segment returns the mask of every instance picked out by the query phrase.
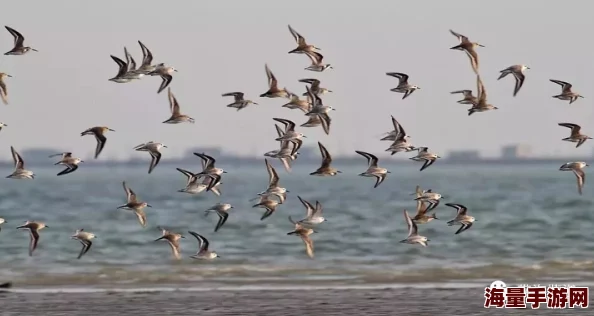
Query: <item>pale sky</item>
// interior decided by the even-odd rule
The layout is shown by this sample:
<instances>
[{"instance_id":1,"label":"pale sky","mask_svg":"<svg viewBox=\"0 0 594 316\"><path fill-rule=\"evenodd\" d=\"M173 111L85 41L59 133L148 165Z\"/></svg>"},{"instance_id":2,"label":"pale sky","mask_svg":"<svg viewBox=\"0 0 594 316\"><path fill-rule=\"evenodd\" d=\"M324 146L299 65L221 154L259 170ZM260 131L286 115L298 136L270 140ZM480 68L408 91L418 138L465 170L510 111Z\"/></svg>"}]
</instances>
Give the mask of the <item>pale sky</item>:
<instances>
[{"instance_id":1,"label":"pale sky","mask_svg":"<svg viewBox=\"0 0 594 316\"><path fill-rule=\"evenodd\" d=\"M306 86L297 79L317 78L335 93L324 95L324 103L335 108L330 135L325 135L320 127L297 129L308 136L305 144L314 145L320 140L333 154L349 154L358 149L382 155L390 143L378 141L380 134L391 129L390 115L394 115L406 129L413 143L445 156L449 149L479 149L487 156L498 155L501 145L513 143L531 144L534 154L549 155L582 156L591 154L594 141L586 142L581 148L560 139L569 136L569 129L557 126L560 121L581 124L585 133L594 136L592 56L594 52L591 36L594 25L588 1L525 1L309 1L152 1L20 1L1 6L0 21L24 34L26 44L40 50L23 56L0 56L0 70L14 76L7 79L10 105L0 107L0 120L8 125L0 134L0 158L8 159L10 144L21 150L33 146L56 146L86 157L94 151L95 141L92 136L79 137L82 130L103 124L117 131L110 133L102 157L122 157L144 155L131 150L134 146L150 140L165 142L164 157L180 156L189 147L220 145L224 150L247 155L258 155L277 148L273 117L288 118L300 125L307 120L301 111L281 108L286 99L262 99L257 96L268 89L264 66L267 62L281 85L301 95ZM108 81L118 71L109 54L124 58L123 46L127 47L139 64L143 56L136 40L141 40L153 53L155 62L164 62L179 69L170 86L181 104L182 112L196 118L196 124L169 125L160 123L170 116L166 91L156 94L161 81L160 77L147 77L132 83L120 84ZM476 79L464 52L448 49L459 42L448 32L450 28L486 46L479 49L480 69L490 100L499 110L467 116L467 107L456 103L460 95L450 95L449 91L465 89L476 91ZM296 45L287 28L289 23L310 42L321 48L324 60L335 67L322 73L303 70L311 63L305 55L288 54ZM513 64L528 64L525 84L516 98L512 96L514 81L512 75L497 82L499 71ZM386 76L385 72L403 72L409 74L410 82L422 87L407 99L389 90L397 85L397 79ZM568 80L585 97L572 104L552 98L561 88L548 79ZM232 101L221 93L243 90L247 97L261 104L238 111L224 106ZM0 51L12 49L13 38L5 29L0 29Z\"/></svg>"}]
</instances>

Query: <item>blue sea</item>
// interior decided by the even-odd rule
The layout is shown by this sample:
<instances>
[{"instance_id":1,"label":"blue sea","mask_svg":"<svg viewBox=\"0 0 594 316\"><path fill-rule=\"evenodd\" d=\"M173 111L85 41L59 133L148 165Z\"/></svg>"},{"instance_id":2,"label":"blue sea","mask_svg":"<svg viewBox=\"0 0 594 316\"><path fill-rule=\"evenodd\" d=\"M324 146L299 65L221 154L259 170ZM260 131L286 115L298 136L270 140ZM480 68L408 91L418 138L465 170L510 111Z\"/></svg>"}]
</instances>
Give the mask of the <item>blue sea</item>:
<instances>
[{"instance_id":1,"label":"blue sea","mask_svg":"<svg viewBox=\"0 0 594 316\"><path fill-rule=\"evenodd\" d=\"M357 176L366 165L335 165L342 173L335 177L315 177L308 174L319 166L294 164L293 173L287 173L275 159L281 185L290 190L287 201L270 217L261 222L262 209L253 208L250 199L267 187L268 177L265 166L219 166L229 171L224 175L220 198L210 192L193 195L176 192L185 186L186 179L175 167L198 171L199 164L183 166L162 163L149 176L146 165L131 168L81 167L75 173L58 177L59 168L32 168L37 176L35 180L0 179L0 216L7 220L0 233L0 283L9 281L20 288L137 288L195 286L203 287L280 286L346 286L361 287L386 286L461 285L484 286L497 279L510 283L594 283L593 187L586 181L583 196L577 193L575 176L570 172L560 172L557 165L450 165L437 163L420 173L420 163L408 161L383 165L392 172L383 184L374 190L375 179ZM419 233L431 239L428 247L398 243L408 235L402 211L415 212L414 192L416 185L441 193L445 197L436 210L438 220L419 226ZM285 234L294 228L287 217L300 218L306 214L298 195L311 202L321 201L326 219L312 236L315 246L315 259L307 258L301 239ZM142 229L132 211L115 209L126 202L122 181L126 181L139 197L154 207L146 209L148 225ZM444 206L446 202L464 204L478 221L470 229L456 236L457 227L447 227L446 222L455 216L455 209ZM44 221L49 227L41 231L39 245L32 257L28 257L29 234L15 228L27 220ZM197 251L197 242L187 230L197 231L210 240L210 247L222 257L212 262L188 258ZM168 243L154 240L162 235L157 225L186 235L181 244L182 260L173 260ZM204 217L204 210L219 202L234 205L225 225L215 234L216 216ZM88 253L77 261L81 244L69 237L80 227L98 235ZM12 170L0 169L7 176Z\"/></svg>"}]
</instances>

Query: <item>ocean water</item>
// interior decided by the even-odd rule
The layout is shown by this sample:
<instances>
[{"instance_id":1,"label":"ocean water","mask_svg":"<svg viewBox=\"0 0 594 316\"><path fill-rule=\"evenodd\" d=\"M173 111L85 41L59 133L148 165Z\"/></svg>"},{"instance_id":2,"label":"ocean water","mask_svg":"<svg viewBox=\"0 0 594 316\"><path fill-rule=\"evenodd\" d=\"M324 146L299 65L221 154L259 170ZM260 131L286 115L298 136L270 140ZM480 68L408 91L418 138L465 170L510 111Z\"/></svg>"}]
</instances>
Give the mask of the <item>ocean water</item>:
<instances>
[{"instance_id":1,"label":"ocean water","mask_svg":"<svg viewBox=\"0 0 594 316\"><path fill-rule=\"evenodd\" d=\"M316 177L307 175L318 166L297 164L289 175L274 159L280 178L280 184L289 190L288 199L272 216L260 222L264 209L252 208L249 200L268 186L265 166L220 166L230 172L223 177L221 198L207 191L197 195L175 192L185 186L186 178L174 168L200 169L198 161L194 166L176 166L164 163L148 176L146 166L130 168L82 167L73 174L57 177L58 168L34 168L38 178L32 181L0 179L0 216L7 220L0 232L0 282L12 281L15 287L28 288L102 288L295 286L299 287L350 286L466 285L483 286L497 279L510 283L594 283L593 187L586 183L582 197L577 193L575 176L570 172L560 172L557 165L518 166L508 165L478 165L467 167L437 163L423 172L419 172L420 164L408 161L384 165L392 172L383 184L374 190L374 179L357 176L366 166L335 166L344 172L336 177ZM438 220L419 226L419 232L432 240L428 247L398 243L408 234L402 211L406 208L412 215L416 204L412 195L416 185L444 194L444 200L436 209ZM314 203L318 199L323 205L327 222L320 225L314 235L315 259L308 259L300 238L286 235L294 228L287 217L301 218L306 213L296 195ZM124 179L142 200L154 206L146 209L148 225L142 229L132 211L115 209L126 201L121 183ZM445 223L456 215L455 209L444 206L446 202L464 204L477 220L471 229L455 236L456 227L449 227ZM42 230L38 247L32 257L28 256L29 233L14 228L26 220L45 221L49 227ZM209 239L211 248L222 256L217 261L202 261L189 258L197 249L198 243L187 230L197 231ZM158 225L187 236L181 243L182 260L173 260L169 246L165 241L154 242L161 234ZM204 210L218 202L235 205L225 225L214 234L217 216L204 217ZM78 227L93 232L98 236L89 252L77 261L81 245L70 237ZM1 169L7 175L11 170Z\"/></svg>"}]
</instances>

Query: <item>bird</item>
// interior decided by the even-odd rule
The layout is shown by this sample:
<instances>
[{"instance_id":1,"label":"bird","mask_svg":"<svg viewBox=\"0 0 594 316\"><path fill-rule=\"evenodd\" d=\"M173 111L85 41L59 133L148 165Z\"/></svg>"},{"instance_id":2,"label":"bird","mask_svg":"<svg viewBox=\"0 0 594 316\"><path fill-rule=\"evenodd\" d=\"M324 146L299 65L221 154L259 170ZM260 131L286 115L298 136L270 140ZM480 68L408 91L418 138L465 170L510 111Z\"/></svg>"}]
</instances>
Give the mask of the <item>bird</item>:
<instances>
[{"instance_id":1,"label":"bird","mask_svg":"<svg viewBox=\"0 0 594 316\"><path fill-rule=\"evenodd\" d=\"M294 230L291 232L287 233L287 235L295 235L300 237L304 243L304 244L306 248L306 253L310 258L314 258L314 247L313 242L309 236L313 233L317 232L311 228L307 227L304 226L299 223L295 222L289 217L290 222L294 224L295 226Z\"/></svg>"},{"instance_id":2,"label":"bird","mask_svg":"<svg viewBox=\"0 0 594 316\"><path fill-rule=\"evenodd\" d=\"M460 90L451 92L449 93L453 94L463 94L463 99L458 101L457 102L457 103L462 104L474 105L476 104L478 100L477 97L473 96L472 91L473 90Z\"/></svg>"},{"instance_id":3,"label":"bird","mask_svg":"<svg viewBox=\"0 0 594 316\"><path fill-rule=\"evenodd\" d=\"M469 116L476 112L483 112L497 109L499 108L491 104L487 103L487 92L481 79L480 75L477 75L477 100L476 104L471 105L473 106L468 110L468 116Z\"/></svg>"},{"instance_id":4,"label":"bird","mask_svg":"<svg viewBox=\"0 0 594 316\"><path fill-rule=\"evenodd\" d=\"M151 161L148 172L150 174L160 161L162 155L160 151L161 148L167 148L167 146L162 143L150 141L146 143L138 145L139 146L134 147L135 152L136 151L143 151L148 152L151 156Z\"/></svg>"},{"instance_id":5,"label":"bird","mask_svg":"<svg viewBox=\"0 0 594 316\"><path fill-rule=\"evenodd\" d=\"M313 45L308 45L306 42L305 38L302 36L297 32L289 25L288 26L289 30L292 35L294 38L298 46L294 49L290 51L289 50L289 54L294 53L299 53L314 52L317 50L321 50Z\"/></svg>"},{"instance_id":6,"label":"bird","mask_svg":"<svg viewBox=\"0 0 594 316\"><path fill-rule=\"evenodd\" d=\"M96 138L97 144L96 146L94 158L97 159L99 155L102 151L105 145L107 140L105 136L104 136L107 131L116 131L106 126L97 126L88 129L82 132L81 135L82 136L88 135L92 135Z\"/></svg>"},{"instance_id":7,"label":"bird","mask_svg":"<svg viewBox=\"0 0 594 316\"><path fill-rule=\"evenodd\" d=\"M304 99L300 99L299 96L293 93L289 93L290 95L289 102L281 106L290 109L298 109L304 112L305 113L309 113L311 110L312 106L311 102L308 98Z\"/></svg>"},{"instance_id":8,"label":"bird","mask_svg":"<svg viewBox=\"0 0 594 316\"><path fill-rule=\"evenodd\" d=\"M208 188L213 180L212 178L205 176L201 178L201 177L187 170L179 168L175 168L187 177L187 183L185 188L177 191L182 192L190 194L197 194L203 191ZM223 182L219 182L213 187L209 190L219 197L221 193L218 187Z\"/></svg>"},{"instance_id":9,"label":"bird","mask_svg":"<svg viewBox=\"0 0 594 316\"><path fill-rule=\"evenodd\" d=\"M561 85L562 90L561 94L553 96L553 98L556 98L562 100L569 100L569 104L571 104L577 100L579 98L584 98L581 95L572 91L572 84L563 81L552 79L549 80L552 82Z\"/></svg>"},{"instance_id":10,"label":"bird","mask_svg":"<svg viewBox=\"0 0 594 316\"><path fill-rule=\"evenodd\" d=\"M445 205L457 209L457 214L454 219L447 222L448 226L451 226L457 224L461 224L461 227L457 230L455 234L458 234L468 229L472 226L476 219L472 216L467 215L468 210L464 205L453 203L447 203Z\"/></svg>"},{"instance_id":11,"label":"bird","mask_svg":"<svg viewBox=\"0 0 594 316\"><path fill-rule=\"evenodd\" d=\"M278 205L280 204L278 200L270 198L272 197L267 195L263 195L261 196L260 197L260 201L256 204L252 205L252 207L265 208L266 210L265 212L259 220L263 220L270 216L275 212Z\"/></svg>"},{"instance_id":12,"label":"bird","mask_svg":"<svg viewBox=\"0 0 594 316\"><path fill-rule=\"evenodd\" d=\"M391 118L393 126L393 130L388 132L384 133L386 136L379 140L384 141L395 141L399 138L411 138L405 132L400 123L396 120L394 116L391 116Z\"/></svg>"},{"instance_id":13,"label":"bird","mask_svg":"<svg viewBox=\"0 0 594 316\"><path fill-rule=\"evenodd\" d=\"M417 225L410 217L407 211L405 209L403 212L408 228L408 234L407 238L400 241L400 243L416 244L416 243L420 244L424 247L427 247L429 239L427 237L419 235L418 233L418 229Z\"/></svg>"},{"instance_id":14,"label":"bird","mask_svg":"<svg viewBox=\"0 0 594 316\"><path fill-rule=\"evenodd\" d=\"M322 223L327 220L322 216L323 208L321 203L317 200L315 207L309 202L305 200L299 196L297 196L300 201L306 209L306 217L303 219L296 222L300 224L306 226L315 226ZM290 221L294 222L292 218L293 217L289 216Z\"/></svg>"},{"instance_id":15,"label":"bird","mask_svg":"<svg viewBox=\"0 0 594 316\"><path fill-rule=\"evenodd\" d=\"M0 225L2 224L7 223L9 222L4 219L4 218L0 218ZM1 225L0 227L0 231L1 229Z\"/></svg>"},{"instance_id":16,"label":"bird","mask_svg":"<svg viewBox=\"0 0 594 316\"><path fill-rule=\"evenodd\" d=\"M146 215L143 209L146 207L153 207L145 202L138 201L137 196L134 191L127 186L125 181L123 181L123 187L126 193L127 197L127 203L123 205L117 207L117 209L126 209L134 211L142 227L146 227Z\"/></svg>"},{"instance_id":17,"label":"bird","mask_svg":"<svg viewBox=\"0 0 594 316\"><path fill-rule=\"evenodd\" d=\"M437 219L435 212L430 215L425 214L430 210L428 210L429 206L425 204L426 203L422 200L417 200L417 211L416 215L412 218L412 221L416 224L425 224L435 219ZM418 185L417 188L419 188Z\"/></svg>"},{"instance_id":18,"label":"bird","mask_svg":"<svg viewBox=\"0 0 594 316\"><path fill-rule=\"evenodd\" d=\"M577 179L577 182L578 192L581 196L582 191L585 181L585 174L583 168L587 167L590 165L584 162L568 162L564 164L558 169L561 171L572 171L575 175Z\"/></svg>"},{"instance_id":19,"label":"bird","mask_svg":"<svg viewBox=\"0 0 594 316\"><path fill-rule=\"evenodd\" d=\"M24 45L24 39L23 35L14 29L8 26L4 26L10 33L14 38L14 47L9 51L4 54L5 55L22 55L30 51L34 51L37 52L39 51L31 47L25 46Z\"/></svg>"},{"instance_id":20,"label":"bird","mask_svg":"<svg viewBox=\"0 0 594 316\"><path fill-rule=\"evenodd\" d=\"M156 228L162 231L162 236L154 240L155 241L166 240L170 246L172 251L173 257L178 260L181 259L180 248L180 244L179 242L181 238L185 238L183 235L176 233L171 232L159 226Z\"/></svg>"},{"instance_id":21,"label":"bird","mask_svg":"<svg viewBox=\"0 0 594 316\"><path fill-rule=\"evenodd\" d=\"M202 159L203 163L203 170L196 176L206 176L212 178L213 181L211 181L209 187L207 187L207 191L209 191L218 184L221 180L221 175L228 172L220 168L215 167L216 160L212 157L203 153L193 153Z\"/></svg>"},{"instance_id":22,"label":"bird","mask_svg":"<svg viewBox=\"0 0 594 316\"><path fill-rule=\"evenodd\" d=\"M109 55L118 65L118 71L116 75L116 76L107 80L112 81L118 83L125 83L129 82L133 79L125 75L128 73L128 64L119 58L113 55Z\"/></svg>"},{"instance_id":23,"label":"bird","mask_svg":"<svg viewBox=\"0 0 594 316\"><path fill-rule=\"evenodd\" d=\"M424 163L420 170L421 171L422 171L432 165L436 160L436 159L441 158L441 157L435 154L428 152L428 147L420 147L416 148L418 152L417 156L409 158L410 159L416 161L423 161Z\"/></svg>"},{"instance_id":24,"label":"bird","mask_svg":"<svg viewBox=\"0 0 594 316\"><path fill-rule=\"evenodd\" d=\"M0 73L0 97L5 105L8 105L8 96L7 87L4 81L5 78L8 77L12 77L11 75L4 73Z\"/></svg>"},{"instance_id":25,"label":"bird","mask_svg":"<svg viewBox=\"0 0 594 316\"><path fill-rule=\"evenodd\" d=\"M92 245L92 239L96 238L96 235L90 232L85 231L82 228L77 230L76 231L71 237L71 238L79 241L83 246L77 258L78 259L79 259L85 254L88 252Z\"/></svg>"},{"instance_id":26,"label":"bird","mask_svg":"<svg viewBox=\"0 0 594 316\"><path fill-rule=\"evenodd\" d=\"M296 151L301 147L303 142L301 138L307 138L303 133L299 133L295 132L295 123L289 120L280 118L274 118L272 119L284 125L285 127L283 135L275 139L277 141L286 141L293 142L297 147Z\"/></svg>"},{"instance_id":27,"label":"bird","mask_svg":"<svg viewBox=\"0 0 594 316\"><path fill-rule=\"evenodd\" d=\"M8 126L8 125L2 122L0 122L0 130L3 130L1 129Z\"/></svg>"},{"instance_id":28,"label":"bird","mask_svg":"<svg viewBox=\"0 0 594 316\"><path fill-rule=\"evenodd\" d=\"M229 213L228 213L230 209L234 208L231 204L225 203L217 203L217 204L213 206L206 210L205 211L205 217L209 215L211 212L215 212L219 218L219 220L213 232L217 232L224 224L227 220L229 215Z\"/></svg>"},{"instance_id":29,"label":"bird","mask_svg":"<svg viewBox=\"0 0 594 316\"><path fill-rule=\"evenodd\" d=\"M251 104L258 105L258 103L254 102L253 101L244 99L244 93L242 92L229 92L231 93L226 93L222 94L223 97L230 96L234 97L234 102L230 104L227 105L227 107L236 108L237 110L238 111L250 105Z\"/></svg>"},{"instance_id":30,"label":"bird","mask_svg":"<svg viewBox=\"0 0 594 316\"><path fill-rule=\"evenodd\" d=\"M178 102L174 95L171 91L171 88L168 88L168 97L170 106L171 116L170 118L163 122L163 123L170 124L176 124L185 122L194 123L195 123L195 119L188 116L189 115L181 114L180 111L180 107Z\"/></svg>"},{"instance_id":31,"label":"bird","mask_svg":"<svg viewBox=\"0 0 594 316\"><path fill-rule=\"evenodd\" d=\"M304 69L307 70L318 72L322 72L327 69L333 69L332 65L323 63L323 60L324 56L318 52L305 52L306 55L310 58L311 62L309 66Z\"/></svg>"},{"instance_id":32,"label":"bird","mask_svg":"<svg viewBox=\"0 0 594 316\"><path fill-rule=\"evenodd\" d=\"M406 98L416 90L420 89L420 87L408 83L409 76L407 74L396 72L389 72L385 74L399 79L399 83L397 87L389 90L391 91L400 93L404 93L402 99Z\"/></svg>"},{"instance_id":33,"label":"bird","mask_svg":"<svg viewBox=\"0 0 594 316\"><path fill-rule=\"evenodd\" d=\"M414 199L417 201L421 201L429 203L429 205L427 209L427 211L431 211L432 210L439 205L439 202L442 197L442 195L438 193L434 192L430 189L429 190L421 191L419 186L418 185L415 194L418 196Z\"/></svg>"},{"instance_id":34,"label":"bird","mask_svg":"<svg viewBox=\"0 0 594 316\"><path fill-rule=\"evenodd\" d=\"M198 240L199 244L199 249L197 253L191 256L190 257L194 259L209 260L217 258L221 258L220 257L216 252L208 250L209 246L209 241L203 236L197 233L192 231L188 231L188 233L195 237Z\"/></svg>"},{"instance_id":35,"label":"bird","mask_svg":"<svg viewBox=\"0 0 594 316\"><path fill-rule=\"evenodd\" d=\"M283 97L284 98L289 98L290 96L286 88L280 89L278 87L278 82L276 78L272 72L269 68L267 64L265 64L265 70L267 75L269 88L266 92L261 94L260 97L275 98Z\"/></svg>"},{"instance_id":36,"label":"bird","mask_svg":"<svg viewBox=\"0 0 594 316\"><path fill-rule=\"evenodd\" d=\"M368 162L368 169L364 172L359 174L359 176L370 177L376 177L376 182L373 188L377 188L385 179L388 173L391 173L386 168L382 168L378 167L378 158L374 155L367 152L356 150L356 153L366 158Z\"/></svg>"},{"instance_id":37,"label":"bird","mask_svg":"<svg viewBox=\"0 0 594 316\"><path fill-rule=\"evenodd\" d=\"M311 100L311 107L309 111L304 114L310 117L310 121L306 123L301 125L303 128L307 124L313 122L310 122L313 117L317 118L325 133L329 136L331 121L329 114L329 112L336 109L330 106L324 106L319 96L314 93L307 85L306 89L308 96L309 100Z\"/></svg>"},{"instance_id":38,"label":"bird","mask_svg":"<svg viewBox=\"0 0 594 316\"><path fill-rule=\"evenodd\" d=\"M523 85L525 78L524 71L528 69L530 69L531 68L525 65L513 65L500 71L501 74L497 80L499 80L505 77L510 74L514 75L515 81L515 86L513 94L514 98L515 97Z\"/></svg>"},{"instance_id":39,"label":"bird","mask_svg":"<svg viewBox=\"0 0 594 316\"><path fill-rule=\"evenodd\" d=\"M306 83L310 84L310 88L313 93L319 96L328 93L332 93L332 90L326 88L320 87L320 80L313 78L304 78L306 79L301 79L297 81L299 82ZM304 94L303 92L303 96L307 96L309 92L305 92Z\"/></svg>"},{"instance_id":40,"label":"bird","mask_svg":"<svg viewBox=\"0 0 594 316\"><path fill-rule=\"evenodd\" d=\"M127 71L123 76L122 78L129 79L137 80L142 78L145 74L142 72L137 70L136 65L136 63L134 59L128 51L126 47L124 47L125 56L126 56Z\"/></svg>"},{"instance_id":41,"label":"bird","mask_svg":"<svg viewBox=\"0 0 594 316\"><path fill-rule=\"evenodd\" d=\"M17 179L33 179L35 178L35 174L31 171L25 169L24 161L20 155L14 148L15 147L11 146L11 152L15 166L15 169L13 173L6 177L6 178Z\"/></svg>"},{"instance_id":42,"label":"bird","mask_svg":"<svg viewBox=\"0 0 594 316\"><path fill-rule=\"evenodd\" d=\"M46 224L42 222L31 221L27 221L22 225L17 227L17 229L28 229L30 234L29 255L30 256L32 256L33 252L37 247L38 242L40 237L39 232L40 231L44 228L50 228Z\"/></svg>"},{"instance_id":43,"label":"bird","mask_svg":"<svg viewBox=\"0 0 594 316\"><path fill-rule=\"evenodd\" d=\"M566 127L571 129L571 133L569 137L562 139L564 141L575 142L577 143L576 148L581 146L585 141L592 138L588 136L581 133L580 132L581 128L579 125L571 123L558 123L559 127L560 126Z\"/></svg>"},{"instance_id":44,"label":"bird","mask_svg":"<svg viewBox=\"0 0 594 316\"><path fill-rule=\"evenodd\" d=\"M257 195L260 197L265 195L268 196L276 196L279 200L279 204L282 204L286 199L286 193L289 192L287 189L279 186L279 178L278 174L274 168L265 157L265 163L269 177L269 184L267 190L262 192Z\"/></svg>"},{"instance_id":45,"label":"bird","mask_svg":"<svg viewBox=\"0 0 594 316\"><path fill-rule=\"evenodd\" d=\"M173 72L178 72L178 70L173 67L169 66L161 65L156 67L153 71L149 72L148 75L156 76L157 75L161 77L162 78L162 82L157 92L157 93L161 93L164 89L168 87L172 80L172 76Z\"/></svg>"},{"instance_id":46,"label":"bird","mask_svg":"<svg viewBox=\"0 0 594 316\"><path fill-rule=\"evenodd\" d=\"M270 151L264 154L264 156L274 158L278 158L281 162L287 172L291 172L291 162L296 159L296 158L299 153L297 152L299 148L297 147L299 143L297 143L286 141L280 141L280 149ZM274 125L276 129L278 137L283 137L284 133L283 129L277 124Z\"/></svg>"},{"instance_id":47,"label":"bird","mask_svg":"<svg viewBox=\"0 0 594 316\"><path fill-rule=\"evenodd\" d=\"M78 167L78 163L85 162L79 158L75 157L72 157L72 153L70 152L63 152L65 153L60 153L48 156L51 158L51 157L60 156L62 157L60 161L57 162L53 165L65 165L66 169L63 170L56 175L59 176L67 174L68 174L77 170L79 166Z\"/></svg>"},{"instance_id":48,"label":"bird","mask_svg":"<svg viewBox=\"0 0 594 316\"><path fill-rule=\"evenodd\" d=\"M332 158L331 156L325 147L319 142L318 141L318 146L321 153L322 158L322 162L320 168L313 172L309 174L311 175L320 176L334 176L342 172L332 167L331 166Z\"/></svg>"},{"instance_id":49,"label":"bird","mask_svg":"<svg viewBox=\"0 0 594 316\"><path fill-rule=\"evenodd\" d=\"M465 51L469 59L474 72L478 75L479 65L479 60L478 55L475 49L477 46L484 47L484 46L480 44L475 42L471 42L466 36L457 33L450 29L450 33L458 38L460 42L459 45L454 46L449 49Z\"/></svg>"},{"instance_id":50,"label":"bird","mask_svg":"<svg viewBox=\"0 0 594 316\"><path fill-rule=\"evenodd\" d=\"M399 152L408 152L412 151L416 149L408 140L410 137L405 131L401 124L392 116L391 117L393 126L395 130L385 133L387 135L380 140L382 141L391 140L393 142L389 148L385 150L391 152L391 156Z\"/></svg>"}]
</instances>

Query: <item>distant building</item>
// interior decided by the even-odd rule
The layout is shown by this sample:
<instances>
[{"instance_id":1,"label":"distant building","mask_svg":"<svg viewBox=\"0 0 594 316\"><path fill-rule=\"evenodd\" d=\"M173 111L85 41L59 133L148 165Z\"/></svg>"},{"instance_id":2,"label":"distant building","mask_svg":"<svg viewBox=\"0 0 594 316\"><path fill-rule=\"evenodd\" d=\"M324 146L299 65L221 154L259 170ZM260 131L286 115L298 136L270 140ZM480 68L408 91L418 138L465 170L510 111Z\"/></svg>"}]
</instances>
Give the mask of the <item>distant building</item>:
<instances>
[{"instance_id":1,"label":"distant building","mask_svg":"<svg viewBox=\"0 0 594 316\"><path fill-rule=\"evenodd\" d=\"M454 151L449 151L447 154L446 159L454 161L467 161L472 160L472 161L481 159L479 150L452 150Z\"/></svg>"},{"instance_id":2,"label":"distant building","mask_svg":"<svg viewBox=\"0 0 594 316\"><path fill-rule=\"evenodd\" d=\"M531 148L529 145L510 145L502 147L501 152L501 158L504 159L517 159L528 158L530 157L532 153Z\"/></svg>"}]
</instances>

